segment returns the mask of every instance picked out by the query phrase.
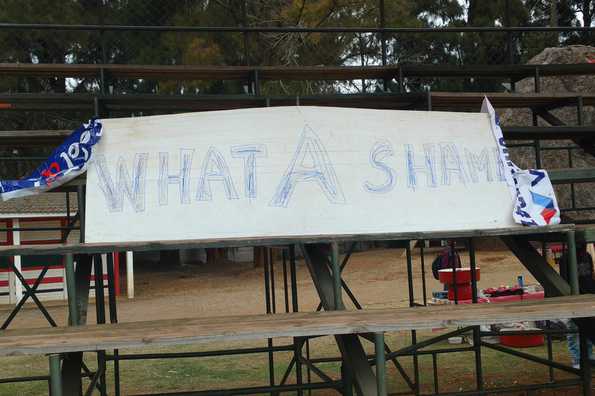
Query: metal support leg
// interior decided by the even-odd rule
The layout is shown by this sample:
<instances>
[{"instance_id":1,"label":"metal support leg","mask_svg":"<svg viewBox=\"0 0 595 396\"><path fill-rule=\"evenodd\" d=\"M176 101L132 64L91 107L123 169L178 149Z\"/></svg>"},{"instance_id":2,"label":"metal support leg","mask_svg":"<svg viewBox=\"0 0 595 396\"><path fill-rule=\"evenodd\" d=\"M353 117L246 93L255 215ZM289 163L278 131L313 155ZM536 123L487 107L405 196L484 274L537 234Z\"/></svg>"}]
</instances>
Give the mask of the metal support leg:
<instances>
[{"instance_id":1,"label":"metal support leg","mask_svg":"<svg viewBox=\"0 0 595 396\"><path fill-rule=\"evenodd\" d=\"M387 396L386 381L386 363L385 352L384 333L375 333L374 337L375 343L376 369L377 391L378 396Z\"/></svg>"},{"instance_id":2,"label":"metal support leg","mask_svg":"<svg viewBox=\"0 0 595 396\"><path fill-rule=\"evenodd\" d=\"M346 368L344 364L341 367L341 376L343 383L343 396L353 396L353 380L352 375L350 370Z\"/></svg>"},{"instance_id":3,"label":"metal support leg","mask_svg":"<svg viewBox=\"0 0 595 396\"><path fill-rule=\"evenodd\" d=\"M377 396L376 381L375 376L368 362L365 351L357 335L337 335L335 339L340 350L343 362L347 369L352 370L354 383L358 393L364 396ZM302 245L302 250L315 287L325 310L344 310L343 301L339 301L339 306L335 305L335 296L339 295L334 293L335 284L328 268L329 250L328 244L310 244L306 245Z\"/></svg>"},{"instance_id":4,"label":"metal support leg","mask_svg":"<svg viewBox=\"0 0 595 396\"><path fill-rule=\"evenodd\" d=\"M94 256L95 295L96 309L97 324L103 324L106 322L105 313L105 298L104 293L103 270L103 264L101 255L98 254ZM97 358L98 370L101 373L98 379L98 383L101 396L107 396L106 385L106 377L105 372L106 366L105 351L97 351Z\"/></svg>"},{"instance_id":5,"label":"metal support leg","mask_svg":"<svg viewBox=\"0 0 595 396\"><path fill-rule=\"evenodd\" d=\"M264 248L264 276L265 298L266 314L272 314L271 297L270 272L270 259L271 257L269 253L267 248ZM270 337L267 341L267 346L269 350L268 355L268 363L269 379L269 383L271 387L275 385L274 360L274 355L272 350L273 342ZM275 395L272 391L270 395Z\"/></svg>"},{"instance_id":6,"label":"metal support leg","mask_svg":"<svg viewBox=\"0 0 595 396\"><path fill-rule=\"evenodd\" d=\"M74 258L73 254L65 254L65 271L66 285L68 297L69 317L69 326L77 325L79 322L78 317L78 313L76 295L76 284L75 277Z\"/></svg>"},{"instance_id":7,"label":"metal support leg","mask_svg":"<svg viewBox=\"0 0 595 396\"><path fill-rule=\"evenodd\" d=\"M567 232L567 255L568 259L567 263L568 267L568 281L570 285L572 295L580 294L579 287L578 277L577 258L576 254L575 231L573 230Z\"/></svg>"},{"instance_id":8,"label":"metal support leg","mask_svg":"<svg viewBox=\"0 0 595 396\"><path fill-rule=\"evenodd\" d=\"M425 266L424 247L425 241L420 239L419 243L420 247L419 251L421 263L421 269L422 285L423 301L423 305L427 307L427 290L426 277Z\"/></svg>"},{"instance_id":9,"label":"metal support leg","mask_svg":"<svg viewBox=\"0 0 595 396\"><path fill-rule=\"evenodd\" d=\"M411 248L410 241L407 241L406 250L407 271L408 283L409 302L409 306L411 307L415 306L414 287L413 281L412 264L413 261ZM414 375L414 391L416 395L420 395L420 384L419 361L417 353L417 350L414 350L412 356ZM411 341L412 345L417 344L417 334L416 330L411 330Z\"/></svg>"},{"instance_id":10,"label":"metal support leg","mask_svg":"<svg viewBox=\"0 0 595 396\"><path fill-rule=\"evenodd\" d=\"M484 387L483 382L483 375L481 353L481 342L480 327L476 325L473 329L473 338L475 357L476 383L476 387L478 391L482 391ZM478 303L478 290L477 285L476 264L475 247L473 238L468 239L468 245L470 265L472 289L472 303Z\"/></svg>"},{"instance_id":11,"label":"metal support leg","mask_svg":"<svg viewBox=\"0 0 595 396\"><path fill-rule=\"evenodd\" d=\"M32 286L29 285L22 274L14 265L15 264L9 262L9 267L22 285L25 290L25 292L18 303L12 310L0 328L3 330L7 328L23 307L29 297L34 301L40 311L52 327L57 327L56 323L40 300L35 295L39 286L47 273L49 266L45 265L43 269Z\"/></svg>"},{"instance_id":12,"label":"metal support leg","mask_svg":"<svg viewBox=\"0 0 595 396\"><path fill-rule=\"evenodd\" d=\"M115 292L116 287L118 287L115 283L116 278L115 273L114 258L113 254L107 254L108 291L109 311L110 319L110 323L118 323L117 314L117 302ZM120 373L119 350L115 349L113 352L114 388L114 396L120 396ZM116 252L115 254L120 254Z\"/></svg>"},{"instance_id":13,"label":"metal support leg","mask_svg":"<svg viewBox=\"0 0 595 396\"><path fill-rule=\"evenodd\" d=\"M342 289L341 280L341 274L339 260L339 251L338 244L334 241L331 245L331 260L333 280L333 285L334 305L336 310L342 304L342 298L341 293Z\"/></svg>"},{"instance_id":14,"label":"metal support leg","mask_svg":"<svg viewBox=\"0 0 595 396\"><path fill-rule=\"evenodd\" d=\"M62 385L61 366L60 368L61 362L60 355L57 354L49 356L50 376L50 384L51 396L63 396Z\"/></svg>"},{"instance_id":15,"label":"metal support leg","mask_svg":"<svg viewBox=\"0 0 595 396\"><path fill-rule=\"evenodd\" d=\"M67 282L69 302L69 325L76 326L86 324L87 313L89 294L89 290L92 262L92 257L88 255L77 255L71 259L67 256L66 265L67 269ZM82 382L81 381L81 369L86 367L83 362L83 352L76 352L64 354L62 367L63 389L64 396L79 396L81 393ZM73 267L76 259L76 271L72 268L70 272L68 269L69 266ZM69 272L74 273L74 280L69 279Z\"/></svg>"},{"instance_id":16,"label":"metal support leg","mask_svg":"<svg viewBox=\"0 0 595 396\"><path fill-rule=\"evenodd\" d=\"M297 281L297 269L295 253L295 245L290 245L288 251L289 254L290 274L291 298L292 312L299 312ZM301 346L299 338L293 338L294 349L294 353L296 376L296 385L301 386L303 382L302 375L302 366L300 357L301 355ZM303 396L303 391L299 388L296 395Z\"/></svg>"}]
</instances>

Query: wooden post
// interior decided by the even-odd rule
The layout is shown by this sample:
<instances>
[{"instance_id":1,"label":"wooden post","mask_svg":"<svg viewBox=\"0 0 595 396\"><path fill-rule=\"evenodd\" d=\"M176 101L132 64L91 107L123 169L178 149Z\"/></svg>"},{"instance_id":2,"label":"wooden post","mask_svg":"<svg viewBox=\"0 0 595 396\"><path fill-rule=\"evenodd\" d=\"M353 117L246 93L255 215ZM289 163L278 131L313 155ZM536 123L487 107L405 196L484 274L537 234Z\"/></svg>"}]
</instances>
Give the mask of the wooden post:
<instances>
[{"instance_id":1,"label":"wooden post","mask_svg":"<svg viewBox=\"0 0 595 396\"><path fill-rule=\"evenodd\" d=\"M128 298L134 298L134 268L133 270L134 262L133 251L126 251L126 262L127 294Z\"/></svg>"},{"instance_id":2,"label":"wooden post","mask_svg":"<svg viewBox=\"0 0 595 396\"><path fill-rule=\"evenodd\" d=\"M14 286L14 303L18 303L23 296L23 287L21 283L17 280L14 274L12 274L11 280ZM21 245L21 237L19 229L20 225L19 219L14 218L13 223L13 227L18 229L12 231L13 235L13 245ZM14 263L14 268L18 271L22 273L21 256L19 255L13 257Z\"/></svg>"}]
</instances>

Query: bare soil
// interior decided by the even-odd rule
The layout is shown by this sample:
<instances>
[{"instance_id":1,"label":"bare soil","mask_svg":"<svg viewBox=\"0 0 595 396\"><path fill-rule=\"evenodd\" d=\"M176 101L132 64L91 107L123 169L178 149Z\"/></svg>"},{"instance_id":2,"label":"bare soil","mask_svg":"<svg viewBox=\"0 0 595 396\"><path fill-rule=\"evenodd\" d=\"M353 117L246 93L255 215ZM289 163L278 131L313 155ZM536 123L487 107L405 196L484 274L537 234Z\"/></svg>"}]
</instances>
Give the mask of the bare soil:
<instances>
[{"instance_id":1,"label":"bare soil","mask_svg":"<svg viewBox=\"0 0 595 396\"><path fill-rule=\"evenodd\" d=\"M255 267L253 263L228 263L213 265L189 265L173 268L135 266L135 299L129 299L122 295L118 303L118 317L121 322L157 319L172 319L193 316L215 316L241 314L256 314L265 312L263 267ZM343 273L343 277L361 304L367 308L408 306L406 259L404 249L385 249L362 252L353 254ZM477 264L481 271L479 287L484 288L515 284L518 275L524 275L527 284L536 282L523 266L508 251L478 251ZM297 276L300 312L315 310L319 300L305 264L300 260L297 267ZM45 326L45 321L32 303L28 305L17 317L12 327L34 327ZM278 259L274 265L276 307L277 313L285 310L282 261ZM419 254L414 254L413 277L416 301L423 302L421 260ZM431 262L436 254L425 254L425 264L428 299L433 291L442 289L442 285L431 276ZM61 302L47 302L49 310L59 323L65 323L65 304ZM91 324L95 321L94 308L90 306L88 319ZM468 265L468 258L462 253L463 266ZM3 307L2 311L7 311L9 307Z\"/></svg>"}]
</instances>

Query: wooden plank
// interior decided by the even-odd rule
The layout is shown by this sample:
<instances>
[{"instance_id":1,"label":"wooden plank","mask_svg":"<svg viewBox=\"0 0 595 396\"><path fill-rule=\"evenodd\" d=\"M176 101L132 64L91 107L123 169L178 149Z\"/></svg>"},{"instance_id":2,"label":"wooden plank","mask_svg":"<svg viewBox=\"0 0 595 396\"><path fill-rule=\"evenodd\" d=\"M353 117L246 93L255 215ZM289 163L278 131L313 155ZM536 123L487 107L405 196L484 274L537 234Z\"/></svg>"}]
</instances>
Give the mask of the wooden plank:
<instances>
[{"instance_id":1,"label":"wooden plank","mask_svg":"<svg viewBox=\"0 0 595 396\"><path fill-rule=\"evenodd\" d=\"M133 95L122 95L54 94L0 94L0 102L5 110L40 111L71 111L75 110L93 111L95 98L100 101L102 106L108 111L154 111L158 112L209 111L229 109L248 108L270 106L296 105L296 97L291 96L279 97L270 97L243 95ZM499 93L432 92L431 96L433 110L478 111L485 96L487 96L496 108L522 108L541 107L552 108L575 105L577 101L577 94L521 94ZM406 94L380 94L358 95L354 94L334 95L319 95L299 97L300 105L310 105L388 109L414 109L425 110L427 106L427 94L408 93ZM586 107L595 105L595 95L582 95L583 103Z\"/></svg>"},{"instance_id":2,"label":"wooden plank","mask_svg":"<svg viewBox=\"0 0 595 396\"><path fill-rule=\"evenodd\" d=\"M429 232L385 233L355 234L325 235L299 235L283 237L260 237L238 238L204 239L165 241L149 241L102 243L78 243L54 245L38 245L0 246L0 256L57 254L74 253L107 253L117 251L151 251L193 248L229 247L272 246L286 245L298 243L320 243L358 241L390 241L424 239L439 239L500 236L513 235L535 235L566 232L575 229L573 223L535 227L518 226L506 228Z\"/></svg>"},{"instance_id":3,"label":"wooden plank","mask_svg":"<svg viewBox=\"0 0 595 396\"><path fill-rule=\"evenodd\" d=\"M582 64L560 64L538 65L479 65L463 66L441 65L419 64L401 65L403 75L407 77L451 77L502 78L507 77L517 81L523 78L531 77L535 75L535 70L539 68L539 75L544 76L575 75L590 75L595 73L595 65L584 63Z\"/></svg>"},{"instance_id":4,"label":"wooden plank","mask_svg":"<svg viewBox=\"0 0 595 396\"><path fill-rule=\"evenodd\" d=\"M72 133L72 130L17 130L13 131L0 131L0 145L15 146L33 146L57 144L61 143L62 141Z\"/></svg>"},{"instance_id":5,"label":"wooden plank","mask_svg":"<svg viewBox=\"0 0 595 396\"><path fill-rule=\"evenodd\" d=\"M424 64L414 64L383 66L303 66L297 67L275 66L233 66L211 65L143 65L109 64L38 64L16 63L0 63L0 73L6 76L51 77L99 78L101 72L108 73L115 78L139 78L159 80L180 80L187 79L210 80L246 80L257 70L260 79L301 80L339 80L392 78L398 75L400 67L403 77L418 77L433 78L438 77L461 78L497 78L517 80L533 76L538 68L540 76L581 75L595 75L595 64L506 65L479 65L463 66Z\"/></svg>"},{"instance_id":6,"label":"wooden plank","mask_svg":"<svg viewBox=\"0 0 595 396\"><path fill-rule=\"evenodd\" d=\"M595 126L562 126L540 127L535 127L531 126L527 127L519 126L512 126L510 127L502 127L504 137L508 140L530 140L534 139L547 140L574 139L591 138L595 137Z\"/></svg>"},{"instance_id":7,"label":"wooden plank","mask_svg":"<svg viewBox=\"0 0 595 396\"><path fill-rule=\"evenodd\" d=\"M548 174L553 185L554 184L581 183L588 182L595 182L595 168L567 168L563 169L554 169L548 170Z\"/></svg>"},{"instance_id":8,"label":"wooden plank","mask_svg":"<svg viewBox=\"0 0 595 396\"><path fill-rule=\"evenodd\" d=\"M264 315L208 317L164 320L54 328L6 330L0 333L0 355L60 353L97 350L211 342L261 339L283 337L296 337L401 331L405 330L482 325L510 322L576 318L595 316L595 295L581 295L546 299L541 301L529 301L504 304L476 304L350 311L337 311Z\"/></svg>"},{"instance_id":9,"label":"wooden plank","mask_svg":"<svg viewBox=\"0 0 595 396\"><path fill-rule=\"evenodd\" d=\"M577 94L557 93L511 93L489 92L482 93L460 92L431 92L433 110L454 110L463 111L465 110L478 111L484 98L487 97L495 108L525 108L542 107L553 108L574 105L577 103ZM583 96L583 104L588 106L595 104L595 96L591 95Z\"/></svg>"}]
</instances>

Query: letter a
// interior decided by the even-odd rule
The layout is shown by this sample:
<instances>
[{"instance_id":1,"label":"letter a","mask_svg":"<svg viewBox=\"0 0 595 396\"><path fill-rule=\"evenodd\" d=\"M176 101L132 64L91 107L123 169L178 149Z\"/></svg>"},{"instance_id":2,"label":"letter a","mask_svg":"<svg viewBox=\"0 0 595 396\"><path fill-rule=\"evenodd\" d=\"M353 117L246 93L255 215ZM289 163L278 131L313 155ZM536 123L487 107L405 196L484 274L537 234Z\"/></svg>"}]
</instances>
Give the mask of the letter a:
<instances>
[{"instance_id":1,"label":"letter a","mask_svg":"<svg viewBox=\"0 0 595 396\"><path fill-rule=\"evenodd\" d=\"M318 184L327 198L331 203L340 204L345 203L345 199L340 185L325 148L320 139L312 129L306 125L298 143L298 146L288 167L277 188L274 196L269 205L279 207L287 207L298 183L305 182L314 182Z\"/></svg>"}]
</instances>

